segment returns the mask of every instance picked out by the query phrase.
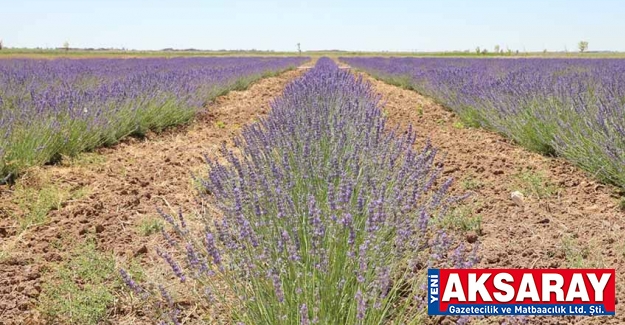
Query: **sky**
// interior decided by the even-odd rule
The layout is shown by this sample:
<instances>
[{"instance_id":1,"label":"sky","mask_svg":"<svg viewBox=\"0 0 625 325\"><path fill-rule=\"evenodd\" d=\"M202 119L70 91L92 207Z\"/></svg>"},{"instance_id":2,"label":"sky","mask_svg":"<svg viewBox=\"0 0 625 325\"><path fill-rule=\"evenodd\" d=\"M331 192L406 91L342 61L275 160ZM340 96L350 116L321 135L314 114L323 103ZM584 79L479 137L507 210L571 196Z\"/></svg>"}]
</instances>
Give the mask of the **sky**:
<instances>
[{"instance_id":1,"label":"sky","mask_svg":"<svg viewBox=\"0 0 625 325\"><path fill-rule=\"evenodd\" d=\"M71 47L116 48L155 50L164 48L229 49L245 49L295 51L299 42L303 50L418 51L474 50L477 46L491 50L497 45L502 49L525 51L576 51L578 42L582 40L588 41L590 50L625 51L625 0L542 0L411 0L317 0L313 1L279 0L268 1L198 0L0 0L0 37L6 47L61 47L66 40Z\"/></svg>"}]
</instances>

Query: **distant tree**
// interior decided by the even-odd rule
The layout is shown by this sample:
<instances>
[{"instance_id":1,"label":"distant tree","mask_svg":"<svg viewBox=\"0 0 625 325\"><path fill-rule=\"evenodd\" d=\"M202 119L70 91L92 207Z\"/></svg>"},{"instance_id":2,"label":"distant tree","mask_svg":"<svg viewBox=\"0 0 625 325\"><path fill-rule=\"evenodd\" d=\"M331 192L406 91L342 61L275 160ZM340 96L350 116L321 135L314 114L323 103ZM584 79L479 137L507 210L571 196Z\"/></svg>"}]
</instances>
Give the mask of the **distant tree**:
<instances>
[{"instance_id":1,"label":"distant tree","mask_svg":"<svg viewBox=\"0 0 625 325\"><path fill-rule=\"evenodd\" d=\"M586 41L580 41L578 44L579 51L582 53L583 53L588 50L589 43Z\"/></svg>"},{"instance_id":2,"label":"distant tree","mask_svg":"<svg viewBox=\"0 0 625 325\"><path fill-rule=\"evenodd\" d=\"M476 54L480 54L481 52L481 50L479 46L475 49Z\"/></svg>"},{"instance_id":3,"label":"distant tree","mask_svg":"<svg viewBox=\"0 0 625 325\"><path fill-rule=\"evenodd\" d=\"M543 50L543 54L545 54L549 51L546 49L545 49Z\"/></svg>"},{"instance_id":4,"label":"distant tree","mask_svg":"<svg viewBox=\"0 0 625 325\"><path fill-rule=\"evenodd\" d=\"M301 44L299 43L297 43L297 46L298 50L300 56L302 52L301 49Z\"/></svg>"},{"instance_id":5,"label":"distant tree","mask_svg":"<svg viewBox=\"0 0 625 325\"><path fill-rule=\"evenodd\" d=\"M482 52L483 56L484 55L488 54L488 50L487 49L483 49Z\"/></svg>"},{"instance_id":6,"label":"distant tree","mask_svg":"<svg viewBox=\"0 0 625 325\"><path fill-rule=\"evenodd\" d=\"M3 48L3 42L4 41L0 40L0 50L4 49Z\"/></svg>"},{"instance_id":7,"label":"distant tree","mask_svg":"<svg viewBox=\"0 0 625 325\"><path fill-rule=\"evenodd\" d=\"M67 53L69 50L69 42L65 41L63 44L63 48Z\"/></svg>"},{"instance_id":8,"label":"distant tree","mask_svg":"<svg viewBox=\"0 0 625 325\"><path fill-rule=\"evenodd\" d=\"M494 50L495 53L499 53L500 51L500 47L499 45L495 45Z\"/></svg>"},{"instance_id":9,"label":"distant tree","mask_svg":"<svg viewBox=\"0 0 625 325\"><path fill-rule=\"evenodd\" d=\"M507 54L510 55L512 55L512 50L508 48L507 50Z\"/></svg>"}]
</instances>

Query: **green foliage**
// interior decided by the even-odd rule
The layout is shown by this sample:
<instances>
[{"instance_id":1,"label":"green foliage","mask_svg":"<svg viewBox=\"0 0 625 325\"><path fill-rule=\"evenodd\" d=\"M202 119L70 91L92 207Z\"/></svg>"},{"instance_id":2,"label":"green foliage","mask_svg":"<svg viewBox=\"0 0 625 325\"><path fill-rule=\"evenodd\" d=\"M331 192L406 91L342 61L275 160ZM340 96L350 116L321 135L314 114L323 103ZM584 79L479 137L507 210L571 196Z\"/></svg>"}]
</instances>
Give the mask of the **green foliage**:
<instances>
[{"instance_id":1,"label":"green foliage","mask_svg":"<svg viewBox=\"0 0 625 325\"><path fill-rule=\"evenodd\" d=\"M588 41L580 41L578 44L578 48L581 53L583 53L587 50L589 45Z\"/></svg>"},{"instance_id":2,"label":"green foliage","mask_svg":"<svg viewBox=\"0 0 625 325\"><path fill-rule=\"evenodd\" d=\"M24 213L20 220L20 225L22 230L34 225L38 225L47 222L47 214L52 210L58 209L63 201L67 198L69 193L66 192L53 185L47 185L40 189L37 189L22 185L18 185L14 193L14 200Z\"/></svg>"},{"instance_id":3,"label":"green foliage","mask_svg":"<svg viewBox=\"0 0 625 325\"><path fill-rule=\"evenodd\" d=\"M458 114L464 125L471 127L481 127L479 126L487 127L488 125L485 118L481 114L478 110L471 108L466 108L466 109L459 111Z\"/></svg>"},{"instance_id":4,"label":"green foliage","mask_svg":"<svg viewBox=\"0 0 625 325\"><path fill-rule=\"evenodd\" d=\"M71 160L71 164L75 166L87 167L88 166L96 166L103 165L106 161L106 156L91 152L86 152L78 155Z\"/></svg>"},{"instance_id":5,"label":"green foliage","mask_svg":"<svg viewBox=\"0 0 625 325\"><path fill-rule=\"evenodd\" d=\"M215 123L218 128L222 129L226 127L226 126L225 122L221 121L218 121Z\"/></svg>"},{"instance_id":6,"label":"green foliage","mask_svg":"<svg viewBox=\"0 0 625 325\"><path fill-rule=\"evenodd\" d=\"M480 188L483 187L483 183L478 179L472 176L468 176L463 179L461 184L464 190L475 190Z\"/></svg>"},{"instance_id":7,"label":"green foliage","mask_svg":"<svg viewBox=\"0 0 625 325\"><path fill-rule=\"evenodd\" d=\"M149 236L152 234L160 232L163 227L163 223L160 219L152 218L145 218L140 221L138 228L140 234L144 236Z\"/></svg>"},{"instance_id":8,"label":"green foliage","mask_svg":"<svg viewBox=\"0 0 625 325\"><path fill-rule=\"evenodd\" d=\"M74 257L66 263L60 266L52 275L52 281L46 283L41 294L38 307L51 323L57 323L82 325L97 324L105 318L108 309L113 303L115 298L112 289L121 286L115 271L115 260L110 256L97 251L93 242L89 242L77 250Z\"/></svg>"},{"instance_id":9,"label":"green foliage","mask_svg":"<svg viewBox=\"0 0 625 325\"><path fill-rule=\"evenodd\" d=\"M566 259L568 268L605 268L606 264L601 255L600 249L594 242L582 243L575 238L565 234L562 239L561 246Z\"/></svg>"},{"instance_id":10,"label":"green foliage","mask_svg":"<svg viewBox=\"0 0 625 325\"><path fill-rule=\"evenodd\" d=\"M528 169L519 173L515 177L515 186L514 190L520 190L525 194L529 194L534 196L540 199L547 198L553 195L557 192L558 188L553 184L549 182L547 177L542 172Z\"/></svg>"},{"instance_id":11,"label":"green foliage","mask_svg":"<svg viewBox=\"0 0 625 325\"><path fill-rule=\"evenodd\" d=\"M397 76L393 76L385 77L384 80L390 84L398 86L404 89L411 90L416 90L414 87L412 78L410 76L406 75L399 75Z\"/></svg>"},{"instance_id":12,"label":"green foliage","mask_svg":"<svg viewBox=\"0 0 625 325\"><path fill-rule=\"evenodd\" d=\"M625 212L625 197L622 197L619 201L619 202L618 206L621 211Z\"/></svg>"},{"instance_id":13,"label":"green foliage","mask_svg":"<svg viewBox=\"0 0 625 325\"><path fill-rule=\"evenodd\" d=\"M478 235L482 235L482 219L481 215L473 215L471 205L463 205L455 208L450 212L446 215L439 221L442 228L461 231L466 232L473 231Z\"/></svg>"},{"instance_id":14,"label":"green foliage","mask_svg":"<svg viewBox=\"0 0 625 325\"><path fill-rule=\"evenodd\" d=\"M506 125L506 131L505 135L511 138L521 145L533 151L546 155L555 155L555 150L552 146L554 135L555 126L544 121L544 119L539 119L537 115L547 103L541 102L535 102L522 111L516 116L503 119L495 118L499 124Z\"/></svg>"}]
</instances>

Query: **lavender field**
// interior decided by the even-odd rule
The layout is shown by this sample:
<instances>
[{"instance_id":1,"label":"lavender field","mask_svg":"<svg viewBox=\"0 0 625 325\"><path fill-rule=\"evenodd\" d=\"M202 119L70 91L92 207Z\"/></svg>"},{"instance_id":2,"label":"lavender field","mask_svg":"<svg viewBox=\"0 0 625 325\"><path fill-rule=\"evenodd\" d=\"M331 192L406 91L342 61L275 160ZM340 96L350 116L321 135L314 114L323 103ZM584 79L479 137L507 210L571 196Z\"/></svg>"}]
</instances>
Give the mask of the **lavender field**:
<instances>
[{"instance_id":1,"label":"lavender field","mask_svg":"<svg viewBox=\"0 0 625 325\"><path fill-rule=\"evenodd\" d=\"M149 130L159 131L170 126L188 122L214 98L233 89L243 89L253 81L264 76L275 74L303 63L308 58L271 58L250 57L242 58L108 59L70 60L66 59L44 60L16 59L0 60L0 180L12 177L26 168L58 160L62 155L73 156L80 152L111 144L128 135L143 135Z\"/></svg>"},{"instance_id":2,"label":"lavender field","mask_svg":"<svg viewBox=\"0 0 625 325\"><path fill-rule=\"evenodd\" d=\"M197 177L206 201L218 208L221 219L213 219L210 214L199 216L205 223L203 232L194 232L187 228L184 216L175 217L160 211L173 233L159 254L170 267L176 282L180 281L199 292L211 309L227 304L229 311L225 316L234 323L253 324L379 324L387 323L420 324L426 317L423 286L425 278L423 265L471 267L476 256L469 246L457 245L448 232L437 226L449 207L462 198L447 193L452 180L441 177L440 167L434 164L437 150L429 146L414 150L414 132L396 134L387 128L378 98L369 84L342 70L331 59L321 58L312 70L286 87L283 95L273 102L271 111L266 118L245 128L235 145L242 150L240 155L224 147L220 155L227 161L209 160L208 174ZM124 280L138 297L170 308L154 312L168 323L178 324L181 314L163 285L154 293L144 284L135 282L126 270L121 270Z\"/></svg>"},{"instance_id":3,"label":"lavender field","mask_svg":"<svg viewBox=\"0 0 625 325\"><path fill-rule=\"evenodd\" d=\"M611 59L477 59L403 58L345 58L340 60L392 84L415 90L436 100L462 117L466 124L488 128L509 137L525 147L545 154L562 156L581 167L599 179L625 187L625 60Z\"/></svg>"}]
</instances>

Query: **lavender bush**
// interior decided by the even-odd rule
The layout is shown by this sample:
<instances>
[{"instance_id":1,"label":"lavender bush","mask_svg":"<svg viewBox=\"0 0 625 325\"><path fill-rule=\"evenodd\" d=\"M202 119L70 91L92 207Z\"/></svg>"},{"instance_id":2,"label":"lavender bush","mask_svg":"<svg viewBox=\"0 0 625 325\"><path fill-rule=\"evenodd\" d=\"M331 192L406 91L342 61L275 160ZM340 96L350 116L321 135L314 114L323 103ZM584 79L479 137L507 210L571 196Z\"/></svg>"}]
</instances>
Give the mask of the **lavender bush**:
<instances>
[{"instance_id":1,"label":"lavender bush","mask_svg":"<svg viewBox=\"0 0 625 325\"><path fill-rule=\"evenodd\" d=\"M527 148L544 153L563 156L603 180L625 187L625 60L610 59L458 59L410 58L341 58L344 62L366 71L379 78L404 87L416 90L435 99L459 114L467 123L492 129L509 137Z\"/></svg>"},{"instance_id":2,"label":"lavender bush","mask_svg":"<svg viewBox=\"0 0 625 325\"><path fill-rule=\"evenodd\" d=\"M389 322L405 324L419 323L425 316L425 269L430 265L464 267L472 265L475 254L466 254L464 245L454 246L450 234L434 228L435 222L458 198L446 194L452 180L440 180L441 169L434 164L436 150L428 145L420 151L413 150L415 135L411 130L401 134L388 128L379 108L378 99L369 84L338 68L330 59L322 58L310 72L287 86L283 95L273 103L271 113L259 122L246 127L236 142L237 152L222 149L226 162L208 159L208 175L196 177L202 188L204 202L215 209L201 216L205 229L199 233L187 226L182 215L175 217L161 211L162 215L175 231L176 237L164 233L174 256L186 255L185 263L178 263L168 252L159 252L179 280L189 284L197 292L207 292L206 299L227 304L233 323L254 324L380 324ZM175 308L164 314L169 322L178 323L175 303L165 303ZM216 284L226 282L227 293ZM131 288L136 291L136 284L126 279Z\"/></svg>"},{"instance_id":3,"label":"lavender bush","mask_svg":"<svg viewBox=\"0 0 625 325\"><path fill-rule=\"evenodd\" d=\"M174 59L132 59L38 60L22 59L0 60L0 178L18 172L26 167L45 163L60 155L71 155L103 145L112 144L128 134L142 134L149 130L160 130L169 126L187 122L212 99L232 89L241 89L255 79L284 70L304 62L307 58L178 58Z\"/></svg>"}]
</instances>

